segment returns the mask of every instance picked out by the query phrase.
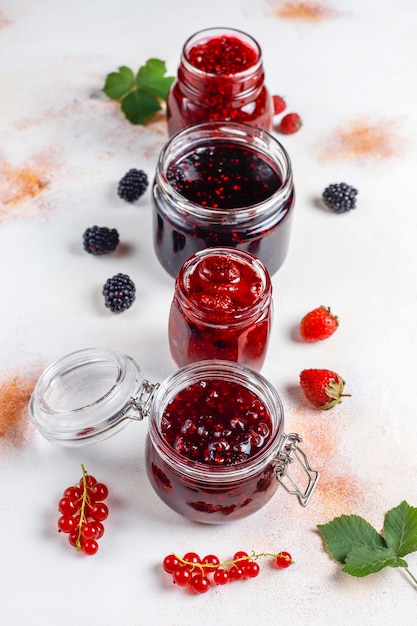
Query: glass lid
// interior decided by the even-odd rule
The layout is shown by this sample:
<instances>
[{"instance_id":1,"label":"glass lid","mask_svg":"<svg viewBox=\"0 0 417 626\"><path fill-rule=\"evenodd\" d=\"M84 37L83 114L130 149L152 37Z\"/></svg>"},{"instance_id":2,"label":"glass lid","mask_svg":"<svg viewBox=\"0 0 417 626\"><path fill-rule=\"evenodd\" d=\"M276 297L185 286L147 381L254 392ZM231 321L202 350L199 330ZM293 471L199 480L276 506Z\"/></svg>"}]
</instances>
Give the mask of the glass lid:
<instances>
[{"instance_id":1,"label":"glass lid","mask_svg":"<svg viewBox=\"0 0 417 626\"><path fill-rule=\"evenodd\" d=\"M37 382L29 403L29 412L32 422L42 435L52 442L70 446L88 444L111 436L128 424L129 418L142 419L136 413L135 399L144 382L139 366L132 358L124 354L96 348L86 348L67 355L49 366L41 375Z\"/></svg>"}]
</instances>

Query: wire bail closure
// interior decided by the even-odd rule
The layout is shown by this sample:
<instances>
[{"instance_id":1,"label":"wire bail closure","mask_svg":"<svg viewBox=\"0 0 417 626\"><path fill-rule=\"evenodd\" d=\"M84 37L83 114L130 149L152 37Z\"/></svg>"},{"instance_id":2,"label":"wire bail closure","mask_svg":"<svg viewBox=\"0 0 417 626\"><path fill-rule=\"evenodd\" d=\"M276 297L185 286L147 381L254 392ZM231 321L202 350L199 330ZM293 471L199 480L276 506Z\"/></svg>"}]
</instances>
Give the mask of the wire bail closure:
<instances>
[{"instance_id":1,"label":"wire bail closure","mask_svg":"<svg viewBox=\"0 0 417 626\"><path fill-rule=\"evenodd\" d=\"M275 459L275 471L277 480L281 485L289 494L296 495L301 505L305 507L308 503L317 484L320 475L318 471L311 467L307 456L303 450L299 448L299 444L302 440L301 436L295 433L284 435L282 446ZM298 461L308 478L308 482L305 491L302 490L288 472L288 467L294 460Z\"/></svg>"},{"instance_id":2,"label":"wire bail closure","mask_svg":"<svg viewBox=\"0 0 417 626\"><path fill-rule=\"evenodd\" d=\"M138 421L142 421L144 418L149 416L155 394L160 385L159 383L153 384L146 380L143 380L140 391L139 396L137 397L130 398L129 402L129 406L136 414L126 414L126 418Z\"/></svg>"}]
</instances>

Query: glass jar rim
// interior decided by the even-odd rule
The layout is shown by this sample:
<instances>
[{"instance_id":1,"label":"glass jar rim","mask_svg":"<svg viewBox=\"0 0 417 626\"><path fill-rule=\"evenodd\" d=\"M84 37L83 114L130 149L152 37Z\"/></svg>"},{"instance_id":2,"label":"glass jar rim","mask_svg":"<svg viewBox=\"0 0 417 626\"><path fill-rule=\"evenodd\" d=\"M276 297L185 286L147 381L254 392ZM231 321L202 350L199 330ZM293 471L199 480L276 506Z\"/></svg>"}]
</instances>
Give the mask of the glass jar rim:
<instances>
[{"instance_id":1,"label":"glass jar rim","mask_svg":"<svg viewBox=\"0 0 417 626\"><path fill-rule=\"evenodd\" d=\"M245 123L224 121L211 121L190 126L179 131L170 138L160 151L155 176L154 194L158 193L158 186L175 207L177 211L208 223L229 225L236 224L248 224L270 214L276 218L276 204L282 202L293 193L292 174L292 168L290 158L285 148L272 134L265 130ZM256 204L241 207L225 209L204 206L190 200L178 192L169 182L166 175L169 166L175 157L178 158L188 153L192 147L200 147L208 144L219 143L225 141L252 149L259 154L264 156L276 169L282 179L281 186L266 199ZM248 138L253 139L253 143L248 144Z\"/></svg>"},{"instance_id":2,"label":"glass jar rim","mask_svg":"<svg viewBox=\"0 0 417 626\"><path fill-rule=\"evenodd\" d=\"M256 61L244 70L227 74L233 76L234 80L244 80L255 73L262 69L262 51L260 46L256 39L244 31L231 27L212 27L202 29L191 35L184 43L182 52L181 61L187 71L203 78L219 78L219 75L211 72L204 71L191 64L188 56L190 51L195 44L201 41L208 40L222 34L228 34L237 36L253 48L257 55Z\"/></svg>"},{"instance_id":3,"label":"glass jar rim","mask_svg":"<svg viewBox=\"0 0 417 626\"><path fill-rule=\"evenodd\" d=\"M159 387L149 424L148 434L152 443L156 448L161 457L168 463L173 470L186 473L188 477L194 477L210 483L228 482L235 479L241 480L257 473L269 463L274 461L283 439L284 423L284 411L282 402L276 390L268 380L261 374L252 370L246 366L238 363L219 360L205 360L187 365L172 373ZM272 423L273 428L270 439L260 452L242 463L224 466L215 466L193 461L177 453L168 443L163 436L160 429L160 420L164 409L167 405L179 392L190 384L190 377L191 373L195 382L210 378L210 380L225 380L237 383L252 391L265 404Z\"/></svg>"}]
</instances>

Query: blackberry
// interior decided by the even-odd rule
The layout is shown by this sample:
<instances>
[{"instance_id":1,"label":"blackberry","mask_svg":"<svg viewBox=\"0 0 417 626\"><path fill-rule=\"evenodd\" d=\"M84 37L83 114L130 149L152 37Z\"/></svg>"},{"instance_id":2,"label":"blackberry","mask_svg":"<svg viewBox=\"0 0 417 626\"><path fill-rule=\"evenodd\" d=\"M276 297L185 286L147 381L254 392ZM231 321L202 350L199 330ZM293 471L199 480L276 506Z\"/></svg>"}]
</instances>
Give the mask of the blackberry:
<instances>
[{"instance_id":1,"label":"blackberry","mask_svg":"<svg viewBox=\"0 0 417 626\"><path fill-rule=\"evenodd\" d=\"M343 213L356 207L356 197L358 193L357 189L342 182L339 184L332 184L327 187L322 194L322 198L325 205L337 213Z\"/></svg>"},{"instance_id":2,"label":"blackberry","mask_svg":"<svg viewBox=\"0 0 417 626\"><path fill-rule=\"evenodd\" d=\"M116 229L110 229L106 227L99 227L96 225L86 229L83 235L83 244L84 250L93 255L103 255L114 251L119 243L119 235Z\"/></svg>"},{"instance_id":3,"label":"blackberry","mask_svg":"<svg viewBox=\"0 0 417 626\"><path fill-rule=\"evenodd\" d=\"M128 275L119 273L107 280L103 288L103 293L105 300L105 306L113 312L118 313L127 309L131 306L135 299L136 288L133 282Z\"/></svg>"},{"instance_id":4,"label":"blackberry","mask_svg":"<svg viewBox=\"0 0 417 626\"><path fill-rule=\"evenodd\" d=\"M142 170L133 169L129 170L119 182L117 190L119 197L129 202L135 202L144 194L148 186L148 175Z\"/></svg>"}]
</instances>

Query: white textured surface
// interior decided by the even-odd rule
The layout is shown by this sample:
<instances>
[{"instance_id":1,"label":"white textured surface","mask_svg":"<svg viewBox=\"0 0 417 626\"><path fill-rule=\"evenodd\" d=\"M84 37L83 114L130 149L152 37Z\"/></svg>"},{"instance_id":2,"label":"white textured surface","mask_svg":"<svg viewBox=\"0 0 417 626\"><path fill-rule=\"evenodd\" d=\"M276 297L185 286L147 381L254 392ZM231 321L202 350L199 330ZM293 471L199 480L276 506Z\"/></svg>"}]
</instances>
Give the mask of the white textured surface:
<instances>
[{"instance_id":1,"label":"white textured surface","mask_svg":"<svg viewBox=\"0 0 417 626\"><path fill-rule=\"evenodd\" d=\"M307 510L281 490L259 514L236 524L216 527L191 525L161 504L148 485L143 462L146 424L134 424L106 443L80 450L59 449L44 440L29 427L22 437L0 439L1 614L8 626L64 626L209 625L213 623L376 626L416 622L416 591L401 570L388 569L362 580L346 576L324 550L315 526L343 513L358 513L381 529L384 513L404 500L417 507L417 423L412 399L416 377L417 250L415 240L417 223L415 173L417 139L415 61L417 14L414 1L336 0L322 3L249 0L214 0L206 5L188 0L51 1L5 0L0 7L1 88L0 120L1 390L12 377L34 376L43 366L72 350L93 345L130 353L153 382L161 381L174 369L168 351L166 325L173 284L156 261L152 248L150 194L131 207L116 196L117 182L130 167L144 168L152 177L158 153L167 138L163 117L145 128L131 126L113 104L100 93L106 74L123 64L137 68L151 56L166 60L170 74L175 73L183 41L197 29L224 24L246 30L262 44L268 87L287 98L289 110L298 110L305 124L297 135L281 138L292 159L298 197L290 253L283 269L273 278L275 307L273 335L263 373L279 390L286 409L286 430L302 433L311 461L322 471L322 480ZM281 573L264 566L258 579L211 590L204 596L192 596L174 587L160 567L163 556L172 551L216 552L224 559L238 549L291 552L297 564ZM56 533L56 505L62 489L78 479L81 461L111 488L111 511L98 555L81 559ZM352 396L328 414L308 407L298 387L298 372L307 367L327 367L341 373ZM296 340L294 331L304 312L321 304L330 305L340 318L340 328L330 340L309 346ZM116 317L105 310L100 293L104 280L120 271L130 274L137 286L137 300L130 310ZM320 209L316 202L326 184L345 180L359 188L358 209L340 217ZM96 224L117 227L124 245L118 254L95 259L82 250L81 237L86 227ZM19 175L26 166L45 186L26 196L18 186ZM407 557L411 571L417 574L417 553ZM317 19L302 19L311 7ZM282 15L292 5L292 18Z\"/></svg>"}]
</instances>

